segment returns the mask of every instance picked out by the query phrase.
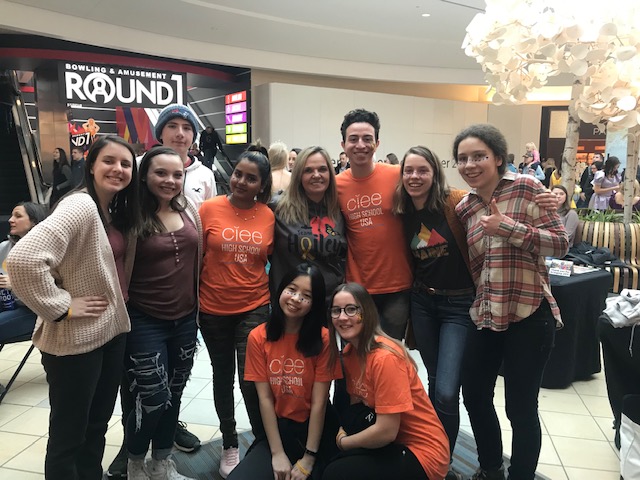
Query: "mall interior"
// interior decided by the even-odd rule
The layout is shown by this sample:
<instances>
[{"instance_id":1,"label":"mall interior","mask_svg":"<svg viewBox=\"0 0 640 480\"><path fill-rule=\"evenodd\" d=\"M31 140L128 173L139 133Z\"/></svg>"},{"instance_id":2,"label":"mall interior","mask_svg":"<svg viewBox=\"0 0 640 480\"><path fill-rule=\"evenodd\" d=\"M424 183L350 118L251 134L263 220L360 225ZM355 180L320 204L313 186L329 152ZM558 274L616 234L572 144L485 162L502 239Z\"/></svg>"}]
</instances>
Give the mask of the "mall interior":
<instances>
[{"instance_id":1,"label":"mall interior","mask_svg":"<svg viewBox=\"0 0 640 480\"><path fill-rule=\"evenodd\" d=\"M322 2L226 0L84 0L0 0L0 69L12 86L18 86L23 104L17 142L0 145L2 170L0 185L0 220L4 226L14 204L26 198L44 202L46 190L41 184L51 182L52 152L58 146L84 145L96 124L98 134L112 133L124 137L142 153L156 143L151 131L161 108L169 103L189 103L203 127L213 126L223 139L226 155L216 157L218 191L228 180L235 159L251 141L284 141L290 148L322 145L335 160L341 151L340 122L347 111L360 107L377 112L381 120L380 143L376 159L394 152L400 159L409 146L426 145L440 155L448 183L455 188L466 188L450 154L454 136L467 125L490 122L503 132L516 159L522 157L527 142L538 144L541 158L560 158L564 145L570 87L563 78L523 105L501 106L491 104L481 67L460 49L467 24L485 7L482 0L394 2L382 0L326 0ZM561 388L543 388L538 399L543 436L538 473L552 480L618 480L621 471L603 370ZM49 410L47 385L37 349L33 351L0 407L0 480L43 480ZM213 407L210 364L206 349L201 349L183 399L180 417L203 442L220 437L219 424ZM584 169L595 152L609 152L607 135L588 123L581 126L578 159ZM0 352L0 383L6 384L31 344L24 342L5 346ZM105 470L123 442L119 406L111 419L103 465ZM506 451L509 455L511 432L504 410L504 387L499 378L495 396ZM240 400L238 428L250 428ZM468 415L463 412L461 429L472 435ZM88 78L99 78L106 90L96 91ZM418 354L414 352L424 384L428 377ZM12 165L7 158L18 157ZM24 164L24 155L33 160Z\"/></svg>"}]
</instances>

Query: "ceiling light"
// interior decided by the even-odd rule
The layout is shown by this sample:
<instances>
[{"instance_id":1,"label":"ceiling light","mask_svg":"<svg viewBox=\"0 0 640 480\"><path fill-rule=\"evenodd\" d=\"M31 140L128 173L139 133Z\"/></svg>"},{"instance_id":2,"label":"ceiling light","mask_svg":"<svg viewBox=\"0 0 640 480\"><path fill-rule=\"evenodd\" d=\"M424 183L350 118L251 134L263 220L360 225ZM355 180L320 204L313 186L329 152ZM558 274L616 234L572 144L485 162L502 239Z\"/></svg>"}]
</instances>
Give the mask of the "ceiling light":
<instances>
[{"instance_id":1,"label":"ceiling light","mask_svg":"<svg viewBox=\"0 0 640 480\"><path fill-rule=\"evenodd\" d=\"M432 15L428 13L424 13L422 14L421 15L421 16L427 18L425 17L429 17Z\"/></svg>"}]
</instances>

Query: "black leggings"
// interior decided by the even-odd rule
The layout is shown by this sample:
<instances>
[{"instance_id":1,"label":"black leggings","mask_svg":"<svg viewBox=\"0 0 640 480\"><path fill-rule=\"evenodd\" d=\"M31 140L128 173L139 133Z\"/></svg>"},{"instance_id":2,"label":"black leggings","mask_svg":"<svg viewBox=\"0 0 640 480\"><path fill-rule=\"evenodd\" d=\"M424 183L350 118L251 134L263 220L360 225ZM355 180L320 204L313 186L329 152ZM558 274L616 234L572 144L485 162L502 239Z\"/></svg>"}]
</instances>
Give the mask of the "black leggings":
<instances>
[{"instance_id":1,"label":"black leggings","mask_svg":"<svg viewBox=\"0 0 640 480\"><path fill-rule=\"evenodd\" d=\"M268 441L265 436L260 436L255 441L241 462L229 475L228 480L242 480L246 479L257 480L273 480L272 457ZM315 463L309 479L314 480L320 480L325 466L338 452L335 441L335 437L338 430L338 419L332 404L327 404L323 431ZM308 429L308 420L301 423L281 417L278 421L278 428L284 450L292 464L304 456Z\"/></svg>"},{"instance_id":2,"label":"black leggings","mask_svg":"<svg viewBox=\"0 0 640 480\"><path fill-rule=\"evenodd\" d=\"M406 447L400 444L392 443L384 447L377 449L368 449L360 448L340 453L324 470L322 480L387 480L392 479L429 480L422 466L414 454Z\"/></svg>"}]
</instances>

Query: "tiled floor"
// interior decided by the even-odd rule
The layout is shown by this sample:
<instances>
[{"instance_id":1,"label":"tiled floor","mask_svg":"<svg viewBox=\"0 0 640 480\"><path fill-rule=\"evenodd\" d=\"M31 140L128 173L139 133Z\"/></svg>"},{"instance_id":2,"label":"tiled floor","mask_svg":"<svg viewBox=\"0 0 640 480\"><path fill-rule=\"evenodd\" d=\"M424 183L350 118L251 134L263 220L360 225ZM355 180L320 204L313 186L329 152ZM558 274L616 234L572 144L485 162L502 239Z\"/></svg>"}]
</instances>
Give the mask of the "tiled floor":
<instances>
[{"instance_id":1,"label":"tiled floor","mask_svg":"<svg viewBox=\"0 0 640 480\"><path fill-rule=\"evenodd\" d=\"M565 390L542 390L539 399L543 433L542 451L538 470L553 480L619 480L619 462L617 450L613 444L612 416L608 402L604 376L601 372L588 381L576 382ZM47 387L40 361L40 355L36 349L0 407L0 480L32 480L43 479L43 462L46 446L49 408L47 396ZM197 358L191 379L185 392L180 419L189 424L189 429L204 441L219 436L218 422L212 400L211 369L207 352L203 347ZM0 354L0 383L6 384L28 347L27 343L6 346ZM105 469L118 451L122 438L122 428L120 422L120 408L117 404L107 435L107 446L104 459ZM510 453L511 430L503 410L499 411L506 453ZM240 400L237 415L238 429L249 429L249 421ZM504 389L500 378L496 393L496 405L504 406ZM462 429L472 433L466 412L463 407ZM417 354L416 359L421 368L420 375L426 385L426 373ZM240 391L236 388L236 399L241 399Z\"/></svg>"}]
</instances>

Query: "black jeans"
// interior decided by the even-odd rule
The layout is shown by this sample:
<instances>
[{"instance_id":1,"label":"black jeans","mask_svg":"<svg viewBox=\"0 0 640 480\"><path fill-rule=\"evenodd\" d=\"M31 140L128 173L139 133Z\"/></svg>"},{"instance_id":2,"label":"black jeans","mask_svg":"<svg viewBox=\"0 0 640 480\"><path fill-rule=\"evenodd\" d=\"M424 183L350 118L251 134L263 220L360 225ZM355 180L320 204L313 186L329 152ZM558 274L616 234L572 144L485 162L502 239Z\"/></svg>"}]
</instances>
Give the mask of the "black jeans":
<instances>
[{"instance_id":1,"label":"black jeans","mask_svg":"<svg viewBox=\"0 0 640 480\"><path fill-rule=\"evenodd\" d=\"M244 381L244 373L247 339L250 331L267 320L269 313L269 305L264 305L251 311L236 315L220 316L200 313L200 329L211 359L211 363L213 370L213 384L214 402L217 414L220 421L220 428L223 438L223 448L238 447L235 417L235 406L233 392L236 368L236 357L237 355L238 375L241 390L253 433L256 438L264 434L257 393L254 382Z\"/></svg>"},{"instance_id":2,"label":"black jeans","mask_svg":"<svg viewBox=\"0 0 640 480\"><path fill-rule=\"evenodd\" d=\"M541 447L541 429L538 414L538 396L544 369L554 342L556 324L547 301L543 300L541 306L530 316L519 322L511 323L506 331L497 332L487 329L475 330L469 334L462 376L462 388L465 405L468 411L477 446L480 466L486 470L495 470L502 466L503 447L500 427L493 402L495 384L499 369L503 365L507 416L510 420L513 432L511 465L508 473L513 480L530 480L534 478Z\"/></svg>"},{"instance_id":3,"label":"black jeans","mask_svg":"<svg viewBox=\"0 0 640 480\"><path fill-rule=\"evenodd\" d=\"M101 465L105 444L105 433L114 408L121 376L126 340L126 334L121 334L96 350L81 355L55 356L42 352L42 360L49 388L49 398L51 409L49 427L49 437L45 462L45 479L50 480L102 480L103 471Z\"/></svg>"},{"instance_id":4,"label":"black jeans","mask_svg":"<svg viewBox=\"0 0 640 480\"><path fill-rule=\"evenodd\" d=\"M241 462L229 475L228 480L241 480L245 479L258 480L273 480L274 476L271 451L267 440L265 436L256 439ZM321 439L314 465L310 476L310 480L320 480L326 464L339 452L335 440L339 425L337 415L332 405L328 402ZM284 450L292 465L304 456L305 452L309 421L299 422L284 418L278 418L278 429Z\"/></svg>"},{"instance_id":5,"label":"black jeans","mask_svg":"<svg viewBox=\"0 0 640 480\"><path fill-rule=\"evenodd\" d=\"M322 480L385 480L394 479L429 480L417 457L406 446L396 443L392 443L384 447L376 449L370 449L360 448L340 453L325 469Z\"/></svg>"},{"instance_id":6,"label":"black jeans","mask_svg":"<svg viewBox=\"0 0 640 480\"><path fill-rule=\"evenodd\" d=\"M404 339L408 319L410 314L411 293L410 289L397 292L371 295L380 315L380 324L384 332L396 339L400 340Z\"/></svg>"}]
</instances>

